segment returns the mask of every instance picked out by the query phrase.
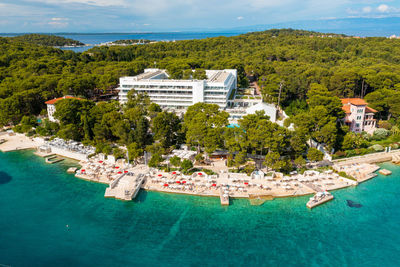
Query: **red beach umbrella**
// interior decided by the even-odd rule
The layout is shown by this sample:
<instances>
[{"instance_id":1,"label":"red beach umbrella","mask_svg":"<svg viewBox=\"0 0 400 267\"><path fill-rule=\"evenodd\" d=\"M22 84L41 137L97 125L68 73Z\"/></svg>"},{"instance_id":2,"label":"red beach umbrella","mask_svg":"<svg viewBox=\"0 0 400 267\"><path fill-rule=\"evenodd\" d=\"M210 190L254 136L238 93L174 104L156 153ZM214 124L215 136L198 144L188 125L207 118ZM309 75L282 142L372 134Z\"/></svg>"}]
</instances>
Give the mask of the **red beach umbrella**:
<instances>
[{"instance_id":1,"label":"red beach umbrella","mask_svg":"<svg viewBox=\"0 0 400 267\"><path fill-rule=\"evenodd\" d=\"M178 184L182 183L180 181L176 181L177 185Z\"/></svg>"},{"instance_id":2,"label":"red beach umbrella","mask_svg":"<svg viewBox=\"0 0 400 267\"><path fill-rule=\"evenodd\" d=\"M216 184L212 184L213 187L216 187Z\"/></svg>"},{"instance_id":3,"label":"red beach umbrella","mask_svg":"<svg viewBox=\"0 0 400 267\"><path fill-rule=\"evenodd\" d=\"M99 163L103 163L103 161L98 161Z\"/></svg>"},{"instance_id":4,"label":"red beach umbrella","mask_svg":"<svg viewBox=\"0 0 400 267\"><path fill-rule=\"evenodd\" d=\"M171 173L173 174L173 175L177 173L175 171Z\"/></svg>"},{"instance_id":5,"label":"red beach umbrella","mask_svg":"<svg viewBox=\"0 0 400 267\"><path fill-rule=\"evenodd\" d=\"M182 184L186 184L186 181L182 181Z\"/></svg>"},{"instance_id":6,"label":"red beach umbrella","mask_svg":"<svg viewBox=\"0 0 400 267\"><path fill-rule=\"evenodd\" d=\"M118 174L122 174L121 170L120 172L119 170Z\"/></svg>"},{"instance_id":7,"label":"red beach umbrella","mask_svg":"<svg viewBox=\"0 0 400 267\"><path fill-rule=\"evenodd\" d=\"M85 172L85 169L82 169L81 172Z\"/></svg>"},{"instance_id":8,"label":"red beach umbrella","mask_svg":"<svg viewBox=\"0 0 400 267\"><path fill-rule=\"evenodd\" d=\"M128 173L129 172L125 170L124 173Z\"/></svg>"},{"instance_id":9,"label":"red beach umbrella","mask_svg":"<svg viewBox=\"0 0 400 267\"><path fill-rule=\"evenodd\" d=\"M158 174L159 177L162 177L162 174Z\"/></svg>"},{"instance_id":10,"label":"red beach umbrella","mask_svg":"<svg viewBox=\"0 0 400 267\"><path fill-rule=\"evenodd\" d=\"M164 184L164 187L168 187L168 184Z\"/></svg>"},{"instance_id":11,"label":"red beach umbrella","mask_svg":"<svg viewBox=\"0 0 400 267\"><path fill-rule=\"evenodd\" d=\"M201 175L203 174L199 172L198 175L202 176Z\"/></svg>"},{"instance_id":12,"label":"red beach umbrella","mask_svg":"<svg viewBox=\"0 0 400 267\"><path fill-rule=\"evenodd\" d=\"M243 184L247 185L250 183L246 182Z\"/></svg>"},{"instance_id":13,"label":"red beach umbrella","mask_svg":"<svg viewBox=\"0 0 400 267\"><path fill-rule=\"evenodd\" d=\"M116 165L115 169L119 169L118 165L117 167Z\"/></svg>"}]
</instances>

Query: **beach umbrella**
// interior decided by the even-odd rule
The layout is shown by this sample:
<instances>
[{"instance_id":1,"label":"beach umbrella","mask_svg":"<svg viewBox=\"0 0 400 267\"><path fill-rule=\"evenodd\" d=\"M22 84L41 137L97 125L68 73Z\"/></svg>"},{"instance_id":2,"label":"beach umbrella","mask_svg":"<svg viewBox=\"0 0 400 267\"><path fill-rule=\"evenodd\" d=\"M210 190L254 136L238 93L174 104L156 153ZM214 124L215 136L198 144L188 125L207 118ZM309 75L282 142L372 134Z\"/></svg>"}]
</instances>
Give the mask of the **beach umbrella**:
<instances>
[{"instance_id":1,"label":"beach umbrella","mask_svg":"<svg viewBox=\"0 0 400 267\"><path fill-rule=\"evenodd\" d=\"M186 184L186 181L182 181L183 184Z\"/></svg>"},{"instance_id":2,"label":"beach umbrella","mask_svg":"<svg viewBox=\"0 0 400 267\"><path fill-rule=\"evenodd\" d=\"M164 187L168 187L168 184L166 183L165 182Z\"/></svg>"},{"instance_id":3,"label":"beach umbrella","mask_svg":"<svg viewBox=\"0 0 400 267\"><path fill-rule=\"evenodd\" d=\"M128 173L129 172L125 170L124 173Z\"/></svg>"},{"instance_id":4,"label":"beach umbrella","mask_svg":"<svg viewBox=\"0 0 400 267\"><path fill-rule=\"evenodd\" d=\"M203 174L199 172L198 175L201 176Z\"/></svg>"},{"instance_id":5,"label":"beach umbrella","mask_svg":"<svg viewBox=\"0 0 400 267\"><path fill-rule=\"evenodd\" d=\"M176 181L177 185L178 184L182 183L180 181Z\"/></svg>"},{"instance_id":6,"label":"beach umbrella","mask_svg":"<svg viewBox=\"0 0 400 267\"><path fill-rule=\"evenodd\" d=\"M115 169L119 169L118 165L117 167L116 165Z\"/></svg>"},{"instance_id":7,"label":"beach umbrella","mask_svg":"<svg viewBox=\"0 0 400 267\"><path fill-rule=\"evenodd\" d=\"M216 186L215 182L214 184L212 184L213 187L217 187Z\"/></svg>"},{"instance_id":8,"label":"beach umbrella","mask_svg":"<svg viewBox=\"0 0 400 267\"><path fill-rule=\"evenodd\" d=\"M162 177L162 174L158 174L159 177Z\"/></svg>"},{"instance_id":9,"label":"beach umbrella","mask_svg":"<svg viewBox=\"0 0 400 267\"><path fill-rule=\"evenodd\" d=\"M121 170L120 172L119 170L118 174L122 174Z\"/></svg>"},{"instance_id":10,"label":"beach umbrella","mask_svg":"<svg viewBox=\"0 0 400 267\"><path fill-rule=\"evenodd\" d=\"M177 173L175 171L171 173L173 174L173 175Z\"/></svg>"},{"instance_id":11,"label":"beach umbrella","mask_svg":"<svg viewBox=\"0 0 400 267\"><path fill-rule=\"evenodd\" d=\"M103 163L103 161L98 161L99 163Z\"/></svg>"},{"instance_id":12,"label":"beach umbrella","mask_svg":"<svg viewBox=\"0 0 400 267\"><path fill-rule=\"evenodd\" d=\"M244 182L244 185L249 185L249 183L248 182Z\"/></svg>"}]
</instances>

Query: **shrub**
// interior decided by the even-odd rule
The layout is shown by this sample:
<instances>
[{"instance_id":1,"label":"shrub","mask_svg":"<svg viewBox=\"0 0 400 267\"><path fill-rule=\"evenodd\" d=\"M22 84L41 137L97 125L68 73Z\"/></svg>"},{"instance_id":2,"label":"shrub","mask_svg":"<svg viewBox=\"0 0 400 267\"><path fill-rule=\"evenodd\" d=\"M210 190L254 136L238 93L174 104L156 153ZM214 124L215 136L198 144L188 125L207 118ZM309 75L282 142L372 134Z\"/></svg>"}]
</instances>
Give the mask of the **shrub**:
<instances>
[{"instance_id":1,"label":"shrub","mask_svg":"<svg viewBox=\"0 0 400 267\"><path fill-rule=\"evenodd\" d=\"M383 151L384 149L385 148L381 145L377 144L374 145L369 148L373 149L373 150L378 152L379 151Z\"/></svg>"},{"instance_id":2,"label":"shrub","mask_svg":"<svg viewBox=\"0 0 400 267\"><path fill-rule=\"evenodd\" d=\"M391 123L388 121L379 121L378 126L379 124L379 128L383 128L387 130L390 130L392 127Z\"/></svg>"},{"instance_id":3,"label":"shrub","mask_svg":"<svg viewBox=\"0 0 400 267\"><path fill-rule=\"evenodd\" d=\"M172 165L176 167L179 167L181 164L181 159L177 156L174 156L171 158L170 159L171 166Z\"/></svg>"},{"instance_id":4,"label":"shrub","mask_svg":"<svg viewBox=\"0 0 400 267\"><path fill-rule=\"evenodd\" d=\"M334 155L335 158L339 158L344 157L346 156L346 152L342 151L337 151Z\"/></svg>"},{"instance_id":5,"label":"shrub","mask_svg":"<svg viewBox=\"0 0 400 267\"><path fill-rule=\"evenodd\" d=\"M321 161L323 159L324 155L322 152L315 148L309 148L307 155L307 158L311 161Z\"/></svg>"},{"instance_id":6,"label":"shrub","mask_svg":"<svg viewBox=\"0 0 400 267\"><path fill-rule=\"evenodd\" d=\"M244 168L245 173L246 173L249 177L254 170L255 170L255 166L252 164L246 164Z\"/></svg>"},{"instance_id":7,"label":"shrub","mask_svg":"<svg viewBox=\"0 0 400 267\"><path fill-rule=\"evenodd\" d=\"M383 128L378 128L380 129L375 130L373 136L374 139L377 140L382 140L389 136L390 132L390 131Z\"/></svg>"},{"instance_id":8,"label":"shrub","mask_svg":"<svg viewBox=\"0 0 400 267\"><path fill-rule=\"evenodd\" d=\"M190 160L186 159L184 159L181 164L181 167L184 172L188 171L189 169L193 168L193 164Z\"/></svg>"},{"instance_id":9,"label":"shrub","mask_svg":"<svg viewBox=\"0 0 400 267\"><path fill-rule=\"evenodd\" d=\"M396 143L390 145L392 149L398 149L399 147L400 146Z\"/></svg>"}]
</instances>

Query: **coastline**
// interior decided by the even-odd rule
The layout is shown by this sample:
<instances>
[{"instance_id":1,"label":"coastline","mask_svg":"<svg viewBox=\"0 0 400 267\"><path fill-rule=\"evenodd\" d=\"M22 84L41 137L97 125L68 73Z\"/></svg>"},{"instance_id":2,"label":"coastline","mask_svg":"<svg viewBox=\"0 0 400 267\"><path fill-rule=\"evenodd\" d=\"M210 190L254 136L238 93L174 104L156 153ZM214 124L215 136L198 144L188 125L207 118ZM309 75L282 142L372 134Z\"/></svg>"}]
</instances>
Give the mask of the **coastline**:
<instances>
[{"instance_id":1,"label":"coastline","mask_svg":"<svg viewBox=\"0 0 400 267\"><path fill-rule=\"evenodd\" d=\"M312 195L322 188L315 190L315 188L310 187L306 184L300 182L296 189L284 190L278 186L274 187L270 186L267 193L263 187L253 189L249 186L242 186L242 191L237 190L229 193L229 198L236 199L260 199L289 198ZM11 151L27 149L35 149L44 143L44 138L29 138L22 134L9 135L3 134L0 139L5 139L6 143L0 144L0 151L6 152ZM151 191L172 194L188 195L206 197L220 197L220 192L215 188L211 187L198 191L200 187L196 187L195 191L176 190L171 188L161 186L157 183L145 181L141 188L146 191ZM372 166L368 173L364 173L359 177L355 177L358 182L352 182L346 178L337 176L341 183L336 182L330 186L324 186L325 190L334 191L353 186L357 186L358 184L373 178L377 175L373 173L380 167ZM97 179L93 179L89 175L77 173L74 177L84 180L109 185L118 178L116 176L107 179L97 176ZM341 167L355 164L353 159L343 159L336 163ZM231 181L226 177L218 178L218 187L228 184ZM254 182L253 187L263 183L261 180L252 180L251 177L246 177L251 181L250 185ZM84 169L86 163L70 157ZM400 151L395 151L390 154L400 153ZM122 170L126 166L120 165ZM168 176L168 173L164 173L163 176ZM365 160L365 155L363 158L357 160ZM68 158L63 155L58 155L62 157ZM380 158L373 155L375 159ZM275 179L276 182L283 181ZM34 153L38 156L44 156ZM384 157L388 156L386 152ZM137 167L143 168L142 165Z\"/></svg>"}]
</instances>

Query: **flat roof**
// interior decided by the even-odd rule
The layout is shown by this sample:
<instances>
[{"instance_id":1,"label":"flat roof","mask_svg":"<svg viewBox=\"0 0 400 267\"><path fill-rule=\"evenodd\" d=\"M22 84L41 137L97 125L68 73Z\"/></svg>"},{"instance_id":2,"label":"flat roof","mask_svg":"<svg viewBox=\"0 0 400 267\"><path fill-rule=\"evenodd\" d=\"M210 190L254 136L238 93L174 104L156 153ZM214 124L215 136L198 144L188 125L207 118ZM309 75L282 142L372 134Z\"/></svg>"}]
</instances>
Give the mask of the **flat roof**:
<instances>
[{"instance_id":1,"label":"flat roof","mask_svg":"<svg viewBox=\"0 0 400 267\"><path fill-rule=\"evenodd\" d=\"M165 70L164 70L156 69L158 70L153 70L145 72L135 76L131 76L121 77L122 78L129 79L133 79L134 81L153 82L187 82L206 81L210 83L224 83L229 77L231 73L224 70L216 70L211 76L206 79L202 80L192 79L167 79L163 78L159 79L151 79L154 77L163 73L165 73Z\"/></svg>"},{"instance_id":2,"label":"flat roof","mask_svg":"<svg viewBox=\"0 0 400 267\"><path fill-rule=\"evenodd\" d=\"M134 78L136 78L139 82L139 80L143 80L150 79L155 76L163 73L163 71L159 70L155 70L157 71L151 71L139 74L139 75L134 76Z\"/></svg>"},{"instance_id":3,"label":"flat roof","mask_svg":"<svg viewBox=\"0 0 400 267\"><path fill-rule=\"evenodd\" d=\"M207 81L212 82L225 82L228 77L229 77L230 73L226 72L222 70L220 71L219 71L214 74L210 77L209 77Z\"/></svg>"}]
</instances>

